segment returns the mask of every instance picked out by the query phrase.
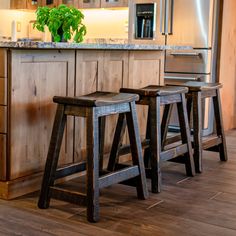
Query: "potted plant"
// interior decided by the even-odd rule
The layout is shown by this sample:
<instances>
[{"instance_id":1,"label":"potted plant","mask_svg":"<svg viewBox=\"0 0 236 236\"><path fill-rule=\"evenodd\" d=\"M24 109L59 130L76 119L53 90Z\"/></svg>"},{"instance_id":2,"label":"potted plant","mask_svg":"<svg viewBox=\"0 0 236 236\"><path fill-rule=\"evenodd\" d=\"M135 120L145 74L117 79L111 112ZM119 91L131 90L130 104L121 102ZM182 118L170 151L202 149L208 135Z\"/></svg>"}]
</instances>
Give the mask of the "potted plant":
<instances>
[{"instance_id":1,"label":"potted plant","mask_svg":"<svg viewBox=\"0 0 236 236\"><path fill-rule=\"evenodd\" d=\"M36 14L36 21L34 25L38 30L44 32L46 26L47 26L52 35L54 42L60 42L69 40L73 37L74 42L82 42L83 38L86 33L86 28L82 21L84 18L84 16L81 11L80 11L74 7L67 7L64 3L55 8L50 8L46 6L44 7L38 7Z\"/></svg>"}]
</instances>

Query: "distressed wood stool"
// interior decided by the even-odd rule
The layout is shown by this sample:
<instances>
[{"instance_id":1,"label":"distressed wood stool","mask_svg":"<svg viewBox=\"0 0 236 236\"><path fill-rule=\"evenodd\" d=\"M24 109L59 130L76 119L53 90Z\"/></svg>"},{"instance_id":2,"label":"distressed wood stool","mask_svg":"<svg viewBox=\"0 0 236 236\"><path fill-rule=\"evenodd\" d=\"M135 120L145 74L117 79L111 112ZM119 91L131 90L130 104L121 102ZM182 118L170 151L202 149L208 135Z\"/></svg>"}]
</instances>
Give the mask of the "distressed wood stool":
<instances>
[{"instance_id":1,"label":"distressed wood stool","mask_svg":"<svg viewBox=\"0 0 236 236\"><path fill-rule=\"evenodd\" d=\"M192 109L193 131L194 160L196 172L201 173L202 171L202 154L203 150L206 150L219 152L221 162L222 161L228 161L225 137L223 125L221 106L220 95L219 89L223 86L219 83L210 83L194 81L184 82L186 83L175 81L169 83L169 85L185 86L190 90L187 94L187 99L188 115L190 120L191 112ZM213 100L214 111L214 115L216 128L216 135L211 135L203 139L202 134L202 121L203 117L202 110L202 99L209 98ZM171 113L171 108L165 110L166 114ZM166 139L166 144L171 143L171 138L170 140Z\"/></svg>"},{"instance_id":2,"label":"distressed wood stool","mask_svg":"<svg viewBox=\"0 0 236 236\"><path fill-rule=\"evenodd\" d=\"M145 170L142 155L142 151L137 122L135 101L139 99L138 95L106 92L96 92L85 96L75 97L54 97L53 101L58 104L53 127L42 184L40 195L38 203L38 207L44 209L49 207L51 197L52 197L78 204L81 203L87 205L87 219L91 222L95 222L99 220L99 189L132 178L136 179L137 194L139 199L147 199L148 193L146 183ZM101 148L99 144L103 143L103 140L99 140L99 123L99 119L112 114L121 114L121 116L126 117L128 130L130 141L133 165L126 168L119 168L114 171L102 173L100 164L100 173L99 170L99 149ZM87 156L86 165L78 163L67 167L57 168L59 155L66 119L68 115L86 117L87 127ZM86 169L87 173L86 184L87 194L67 190L54 186L54 180L80 172Z\"/></svg>"},{"instance_id":3,"label":"distressed wood stool","mask_svg":"<svg viewBox=\"0 0 236 236\"><path fill-rule=\"evenodd\" d=\"M148 115L146 131L146 138L142 143L145 149L144 160L146 171L146 175L151 178L151 188L153 193L161 192L161 162L168 160L177 160L185 163L186 171L188 176L192 176L195 174L194 167L191 144L189 125L187 116L185 94L189 90L185 87L165 86L159 86L152 85L139 89L121 88L119 92L138 94L141 98L135 103L148 106ZM168 127L167 119L164 116L161 123L161 105L170 106L170 104L177 104L181 130L182 143L174 147L167 149L162 148L161 137L167 133ZM108 165L108 170L113 170L118 161L117 158L120 155L127 154L130 150L125 146L121 147L121 143L119 143L120 138L124 133L120 125L115 134L114 142L112 146L111 155ZM179 157L184 154L184 157Z\"/></svg>"}]
</instances>

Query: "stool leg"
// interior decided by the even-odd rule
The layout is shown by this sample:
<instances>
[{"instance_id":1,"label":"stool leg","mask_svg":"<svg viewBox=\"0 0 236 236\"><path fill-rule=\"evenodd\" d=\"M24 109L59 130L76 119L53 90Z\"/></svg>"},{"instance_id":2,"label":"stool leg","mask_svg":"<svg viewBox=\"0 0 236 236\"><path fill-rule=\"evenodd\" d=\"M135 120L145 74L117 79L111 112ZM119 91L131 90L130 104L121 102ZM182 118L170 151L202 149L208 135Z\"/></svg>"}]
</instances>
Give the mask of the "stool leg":
<instances>
[{"instance_id":1,"label":"stool leg","mask_svg":"<svg viewBox=\"0 0 236 236\"><path fill-rule=\"evenodd\" d=\"M190 96L188 96L186 100L187 106L187 110L188 116L189 126L191 121L191 117L192 103L192 97Z\"/></svg>"},{"instance_id":2,"label":"stool leg","mask_svg":"<svg viewBox=\"0 0 236 236\"><path fill-rule=\"evenodd\" d=\"M157 193L161 191L161 172L160 168L161 162L160 163L161 143L161 132L160 127L161 129L160 112L160 97L150 98L150 123L151 131L150 138L151 158L151 188L153 193Z\"/></svg>"},{"instance_id":3,"label":"stool leg","mask_svg":"<svg viewBox=\"0 0 236 236\"><path fill-rule=\"evenodd\" d=\"M104 149L105 133L106 118L104 115L103 117L99 117L99 170L102 171L103 169L103 163Z\"/></svg>"},{"instance_id":4,"label":"stool leg","mask_svg":"<svg viewBox=\"0 0 236 236\"><path fill-rule=\"evenodd\" d=\"M144 164L142 156L142 150L140 136L139 131L137 118L136 107L135 102L131 102L130 105L130 112L126 113L128 131L129 135L131 150L133 165L138 165L139 167L140 174L137 178L137 194L139 199L147 199L148 195L146 180Z\"/></svg>"},{"instance_id":5,"label":"stool leg","mask_svg":"<svg viewBox=\"0 0 236 236\"><path fill-rule=\"evenodd\" d=\"M87 217L88 221L93 222L97 222L99 219L99 164L99 125L98 118L96 112L96 108L89 108L87 114L88 114L87 119Z\"/></svg>"},{"instance_id":6,"label":"stool leg","mask_svg":"<svg viewBox=\"0 0 236 236\"><path fill-rule=\"evenodd\" d=\"M118 155L119 149L122 144L123 139L125 131L126 123L125 115L124 113L120 113L119 115L113 141L110 154L107 170L109 171L113 171L115 170L115 166L118 162Z\"/></svg>"},{"instance_id":7,"label":"stool leg","mask_svg":"<svg viewBox=\"0 0 236 236\"><path fill-rule=\"evenodd\" d=\"M54 178L58 162L61 144L62 142L64 129L66 121L66 116L64 113L65 107L66 106L58 104L57 109L54 121L52 133L48 152L47 157L44 173L38 204L38 208L44 209L48 208L50 203L50 193L49 195L50 186L54 186Z\"/></svg>"},{"instance_id":8,"label":"stool leg","mask_svg":"<svg viewBox=\"0 0 236 236\"><path fill-rule=\"evenodd\" d=\"M195 170L197 173L201 173L202 171L202 109L201 92L194 92L192 93L193 117L193 131L194 151L194 156Z\"/></svg>"},{"instance_id":9,"label":"stool leg","mask_svg":"<svg viewBox=\"0 0 236 236\"><path fill-rule=\"evenodd\" d=\"M162 119L161 126L161 150L163 150L165 146L165 142L167 137L168 130L168 126L170 122L171 115L173 107L173 104L168 104L166 105L165 105Z\"/></svg>"},{"instance_id":10,"label":"stool leg","mask_svg":"<svg viewBox=\"0 0 236 236\"><path fill-rule=\"evenodd\" d=\"M191 141L189 124L187 116L188 114L187 115L186 103L185 94L181 94L181 102L177 103L177 107L179 119L180 129L182 140L182 142L187 144L187 147L188 151L185 155L185 162L186 172L188 176L193 176L195 175L194 164L193 156L192 152Z\"/></svg>"},{"instance_id":11,"label":"stool leg","mask_svg":"<svg viewBox=\"0 0 236 236\"><path fill-rule=\"evenodd\" d=\"M220 136L221 136L222 142L222 143L217 146L219 147L220 159L222 161L227 161L228 159L226 146L226 142L225 137L223 123L222 113L220 97L220 93L219 89L217 89L215 98L214 96L213 98L214 110L215 115L216 127L217 135Z\"/></svg>"},{"instance_id":12,"label":"stool leg","mask_svg":"<svg viewBox=\"0 0 236 236\"><path fill-rule=\"evenodd\" d=\"M150 163L151 155L150 146L146 148L145 147L144 154L144 162L145 168L149 168L150 167ZM146 131L146 139L150 140L150 134L151 130L150 123L150 108L148 105L148 114L147 118Z\"/></svg>"}]
</instances>

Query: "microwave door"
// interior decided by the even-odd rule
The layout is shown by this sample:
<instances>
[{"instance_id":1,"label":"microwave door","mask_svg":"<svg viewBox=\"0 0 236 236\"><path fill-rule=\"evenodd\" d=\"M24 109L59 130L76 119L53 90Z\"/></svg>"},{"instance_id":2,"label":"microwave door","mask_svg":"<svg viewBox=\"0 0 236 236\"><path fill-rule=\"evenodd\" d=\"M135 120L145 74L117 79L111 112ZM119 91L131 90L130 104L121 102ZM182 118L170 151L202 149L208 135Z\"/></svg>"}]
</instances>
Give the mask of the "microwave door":
<instances>
[{"instance_id":1,"label":"microwave door","mask_svg":"<svg viewBox=\"0 0 236 236\"><path fill-rule=\"evenodd\" d=\"M167 38L167 45L187 46L191 46L194 48L211 48L212 46L213 17L214 7L214 0L166 0L167 2L168 35Z\"/></svg>"}]
</instances>

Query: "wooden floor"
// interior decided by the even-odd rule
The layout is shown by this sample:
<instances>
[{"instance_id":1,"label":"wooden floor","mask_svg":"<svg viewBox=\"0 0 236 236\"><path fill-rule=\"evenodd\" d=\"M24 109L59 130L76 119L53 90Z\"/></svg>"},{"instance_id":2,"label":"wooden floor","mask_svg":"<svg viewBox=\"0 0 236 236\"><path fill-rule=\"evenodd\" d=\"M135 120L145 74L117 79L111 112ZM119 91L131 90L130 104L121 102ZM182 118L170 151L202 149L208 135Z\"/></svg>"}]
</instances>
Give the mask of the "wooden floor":
<instances>
[{"instance_id":1,"label":"wooden floor","mask_svg":"<svg viewBox=\"0 0 236 236\"><path fill-rule=\"evenodd\" d=\"M135 189L125 186L117 185L101 190L101 219L99 223L91 224L86 221L86 208L75 205L55 200L51 200L51 207L46 210L41 210L37 208L37 199L38 193L31 194L11 201L0 200L0 235L27 235L31 236L40 235L64 235L68 236L75 235L100 235L104 236L109 235L137 235L164 236L169 235L180 236L202 235L227 236L236 236L236 130L227 132L227 140L229 159L228 163L221 163L216 153L204 152L204 172L192 178L186 178L184 168L181 164L165 163L163 167L163 191L159 194L151 194L148 200L137 200ZM79 180L74 180L67 184L69 188L75 187Z\"/></svg>"}]
</instances>

